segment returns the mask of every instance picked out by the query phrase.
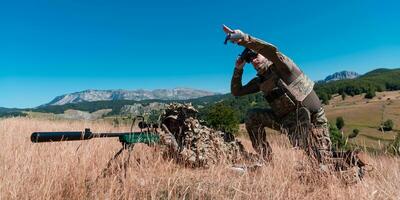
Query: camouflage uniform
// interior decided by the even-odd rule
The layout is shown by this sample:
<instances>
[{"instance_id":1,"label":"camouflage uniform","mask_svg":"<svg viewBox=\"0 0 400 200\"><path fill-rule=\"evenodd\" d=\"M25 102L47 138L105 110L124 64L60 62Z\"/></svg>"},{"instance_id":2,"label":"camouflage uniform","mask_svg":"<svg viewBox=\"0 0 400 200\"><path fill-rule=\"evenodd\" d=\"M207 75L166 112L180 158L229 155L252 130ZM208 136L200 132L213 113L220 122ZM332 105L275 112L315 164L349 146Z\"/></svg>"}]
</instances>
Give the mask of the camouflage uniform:
<instances>
[{"instance_id":1,"label":"camouflage uniform","mask_svg":"<svg viewBox=\"0 0 400 200\"><path fill-rule=\"evenodd\" d=\"M243 145L230 134L215 130L200 124L196 117L197 110L190 105L186 104L170 104L167 107L162 117L162 122L161 143L166 145L168 148L164 156L171 157L180 163L192 167L207 167L221 162L236 163L240 161L248 161L252 162L257 161L257 156L251 154L245 151Z\"/></svg>"},{"instance_id":2,"label":"camouflage uniform","mask_svg":"<svg viewBox=\"0 0 400 200\"><path fill-rule=\"evenodd\" d=\"M314 83L306 77L293 61L278 51L276 47L259 39L250 36L238 43L262 55L268 59L268 66L267 70L260 72L247 85L242 85L242 80L243 69L239 69L235 68L231 83L231 93L235 96L241 96L262 91L272 109L254 109L249 111L245 124L253 146L255 150L263 156L265 160L271 160L272 156L272 150L266 138L265 126L266 127L282 131L288 135L292 145L299 147L305 150L307 154L314 158L320 163L326 163L332 157L331 148L331 142L329 136L329 131L325 114L319 99L313 89Z\"/></svg>"}]
</instances>

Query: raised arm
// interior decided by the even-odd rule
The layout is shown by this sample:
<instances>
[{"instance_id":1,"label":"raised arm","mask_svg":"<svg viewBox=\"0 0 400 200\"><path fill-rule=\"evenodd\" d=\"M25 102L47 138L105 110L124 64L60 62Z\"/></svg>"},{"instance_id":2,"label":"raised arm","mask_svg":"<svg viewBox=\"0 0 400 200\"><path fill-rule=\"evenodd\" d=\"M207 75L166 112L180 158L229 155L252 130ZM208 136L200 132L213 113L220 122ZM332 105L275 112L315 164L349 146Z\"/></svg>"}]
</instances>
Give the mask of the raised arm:
<instances>
[{"instance_id":1,"label":"raised arm","mask_svg":"<svg viewBox=\"0 0 400 200\"><path fill-rule=\"evenodd\" d=\"M226 34L230 34L230 41L253 50L262 55L274 63L275 71L282 77L284 77L286 84L292 82L295 78L301 74L300 70L292 60L283 54L273 45L260 39L251 36L239 30L232 30L225 26L223 28Z\"/></svg>"},{"instance_id":2,"label":"raised arm","mask_svg":"<svg viewBox=\"0 0 400 200\"><path fill-rule=\"evenodd\" d=\"M242 83L242 79L243 69L241 69L235 68L232 78L231 83L231 94L234 96L241 96L258 92L260 91L259 86L259 79L258 77L254 78L245 85L243 87Z\"/></svg>"}]
</instances>

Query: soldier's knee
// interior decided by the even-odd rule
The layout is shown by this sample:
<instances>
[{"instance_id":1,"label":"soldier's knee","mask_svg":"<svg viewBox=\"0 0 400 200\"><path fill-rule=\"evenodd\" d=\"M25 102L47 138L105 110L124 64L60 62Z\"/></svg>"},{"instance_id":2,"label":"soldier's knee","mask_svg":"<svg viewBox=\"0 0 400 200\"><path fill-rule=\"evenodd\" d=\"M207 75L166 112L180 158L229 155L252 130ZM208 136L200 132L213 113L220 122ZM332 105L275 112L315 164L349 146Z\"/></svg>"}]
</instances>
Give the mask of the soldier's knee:
<instances>
[{"instance_id":1,"label":"soldier's knee","mask_svg":"<svg viewBox=\"0 0 400 200\"><path fill-rule=\"evenodd\" d=\"M257 117L258 119L257 115L258 117L257 111L255 109L252 109L248 110L246 115L245 122L246 125L250 125L256 123L258 121Z\"/></svg>"}]
</instances>

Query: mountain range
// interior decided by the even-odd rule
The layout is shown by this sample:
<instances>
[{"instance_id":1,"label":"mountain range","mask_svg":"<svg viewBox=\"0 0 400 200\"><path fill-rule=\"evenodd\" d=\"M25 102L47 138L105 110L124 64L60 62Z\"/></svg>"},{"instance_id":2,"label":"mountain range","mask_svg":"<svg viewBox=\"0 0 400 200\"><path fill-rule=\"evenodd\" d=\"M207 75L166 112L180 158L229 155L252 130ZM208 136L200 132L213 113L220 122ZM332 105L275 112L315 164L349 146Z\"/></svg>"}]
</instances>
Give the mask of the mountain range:
<instances>
[{"instance_id":1,"label":"mountain range","mask_svg":"<svg viewBox=\"0 0 400 200\"><path fill-rule=\"evenodd\" d=\"M216 95L219 93L202 90L186 88L176 88L172 89L158 89L150 91L148 90L87 90L58 96L48 103L41 106L56 105L63 105L71 103L89 102L98 101L104 101L127 100L132 100L139 101L152 99L165 100L182 100L193 99L206 96Z\"/></svg>"},{"instance_id":2,"label":"mountain range","mask_svg":"<svg viewBox=\"0 0 400 200\"><path fill-rule=\"evenodd\" d=\"M150 91L148 90L88 90L66 94L56 97L48 103L41 106L58 105L63 105L71 103L89 102L98 101L132 100L138 101L154 99L163 100L182 100L193 99L206 96L210 96L218 94L218 93L202 90L186 88L176 88L172 89L158 89ZM358 73L349 71L341 71L328 76L323 80L317 83L325 83L333 81L348 79L352 79L357 77L360 75Z\"/></svg>"}]
</instances>

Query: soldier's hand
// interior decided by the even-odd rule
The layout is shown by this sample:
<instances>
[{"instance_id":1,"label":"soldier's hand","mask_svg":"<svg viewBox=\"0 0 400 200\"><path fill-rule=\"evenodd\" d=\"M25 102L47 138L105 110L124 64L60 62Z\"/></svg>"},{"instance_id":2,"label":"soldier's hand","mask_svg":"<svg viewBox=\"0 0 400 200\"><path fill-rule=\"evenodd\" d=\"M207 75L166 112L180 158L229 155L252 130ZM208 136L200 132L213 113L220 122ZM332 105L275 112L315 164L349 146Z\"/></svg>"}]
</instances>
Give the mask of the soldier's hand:
<instances>
[{"instance_id":1,"label":"soldier's hand","mask_svg":"<svg viewBox=\"0 0 400 200\"><path fill-rule=\"evenodd\" d=\"M235 63L235 68L238 69L243 69L245 65L245 61L239 58L238 57Z\"/></svg>"},{"instance_id":2,"label":"soldier's hand","mask_svg":"<svg viewBox=\"0 0 400 200\"><path fill-rule=\"evenodd\" d=\"M235 43L239 43L243 41L243 40L247 40L248 39L248 35L244 33L240 30L236 29L238 30L233 30L228 27L224 25L223 24L223 29L226 34L230 36L229 39L231 42Z\"/></svg>"}]
</instances>

